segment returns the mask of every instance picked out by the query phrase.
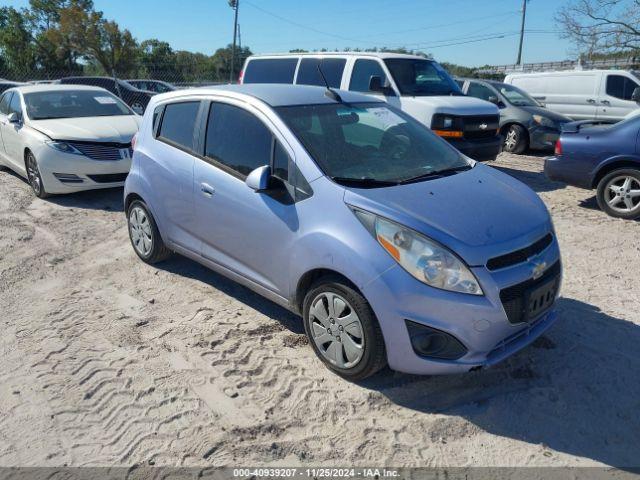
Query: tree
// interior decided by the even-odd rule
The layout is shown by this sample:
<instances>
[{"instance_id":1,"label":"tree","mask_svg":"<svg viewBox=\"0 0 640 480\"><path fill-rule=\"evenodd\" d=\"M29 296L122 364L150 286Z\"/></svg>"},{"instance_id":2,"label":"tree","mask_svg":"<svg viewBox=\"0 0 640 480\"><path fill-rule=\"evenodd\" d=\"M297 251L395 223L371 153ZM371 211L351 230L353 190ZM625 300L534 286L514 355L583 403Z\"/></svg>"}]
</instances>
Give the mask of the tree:
<instances>
[{"instance_id":1,"label":"tree","mask_svg":"<svg viewBox=\"0 0 640 480\"><path fill-rule=\"evenodd\" d=\"M573 0L558 11L557 23L562 32L563 37L571 40L576 46L580 53L585 53L590 56L597 52L606 53L635 50L640 49L640 0Z\"/></svg>"},{"instance_id":2,"label":"tree","mask_svg":"<svg viewBox=\"0 0 640 480\"><path fill-rule=\"evenodd\" d=\"M5 76L13 76L16 78L21 78L25 71L30 71L36 67L36 58L35 51L27 22L23 15L18 11L11 7L2 7L0 10L0 48L7 73Z\"/></svg>"}]
</instances>

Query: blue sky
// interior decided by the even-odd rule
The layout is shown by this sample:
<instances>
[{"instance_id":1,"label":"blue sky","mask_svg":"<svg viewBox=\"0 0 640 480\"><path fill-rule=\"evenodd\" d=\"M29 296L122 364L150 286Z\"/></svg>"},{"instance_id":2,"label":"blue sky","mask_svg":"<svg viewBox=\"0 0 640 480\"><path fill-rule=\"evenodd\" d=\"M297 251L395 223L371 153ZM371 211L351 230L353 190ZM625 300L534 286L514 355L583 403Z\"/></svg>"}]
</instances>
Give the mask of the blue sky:
<instances>
[{"instance_id":1,"label":"blue sky","mask_svg":"<svg viewBox=\"0 0 640 480\"><path fill-rule=\"evenodd\" d=\"M413 48L433 54L436 59L469 66L512 63L516 60L522 0L240 0L239 20L243 45L248 45L255 53L280 52L296 48L307 49L384 46ZM96 8L131 31L137 39L156 38L169 42L174 48L211 54L217 48L232 41L233 12L225 0L94 0ZM527 9L527 29L536 31L526 34L523 56L526 62L562 60L570 56L573 47L557 35L553 17L565 0L530 0ZM3 4L21 7L28 4L28 0L2 0Z\"/></svg>"}]
</instances>

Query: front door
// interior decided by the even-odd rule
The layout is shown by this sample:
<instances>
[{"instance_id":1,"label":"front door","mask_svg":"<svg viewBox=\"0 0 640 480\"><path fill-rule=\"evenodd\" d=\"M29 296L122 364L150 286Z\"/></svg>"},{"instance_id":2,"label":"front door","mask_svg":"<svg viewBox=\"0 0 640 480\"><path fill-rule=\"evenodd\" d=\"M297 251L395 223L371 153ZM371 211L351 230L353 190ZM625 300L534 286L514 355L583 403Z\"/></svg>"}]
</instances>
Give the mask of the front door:
<instances>
[{"instance_id":1,"label":"front door","mask_svg":"<svg viewBox=\"0 0 640 480\"><path fill-rule=\"evenodd\" d=\"M281 170L271 162L282 163L282 156L291 157L265 123L267 118L259 119L262 114L228 103L213 102L210 108L204 147L204 159L196 161L194 173L195 211L198 238L202 241L201 255L285 298L289 296L289 271L290 247L298 233L298 217L295 202L287 192L277 186L271 191L255 192L246 185L244 180L249 173L260 166L271 164L274 172Z\"/></svg>"},{"instance_id":2,"label":"front door","mask_svg":"<svg viewBox=\"0 0 640 480\"><path fill-rule=\"evenodd\" d=\"M21 132L24 127L24 115L21 102L21 98L18 93L14 93L11 98L7 115L1 115L0 126L5 157L8 165L16 171L26 174L21 137ZM19 114L20 121L16 123L10 123L7 117L13 113Z\"/></svg>"},{"instance_id":3,"label":"front door","mask_svg":"<svg viewBox=\"0 0 640 480\"><path fill-rule=\"evenodd\" d=\"M603 94L599 96L597 117L599 120L616 121L622 120L629 113L639 108L639 106L636 102L631 100L632 95L634 90L640 86L636 81L624 75L613 73L603 75Z\"/></svg>"}]
</instances>

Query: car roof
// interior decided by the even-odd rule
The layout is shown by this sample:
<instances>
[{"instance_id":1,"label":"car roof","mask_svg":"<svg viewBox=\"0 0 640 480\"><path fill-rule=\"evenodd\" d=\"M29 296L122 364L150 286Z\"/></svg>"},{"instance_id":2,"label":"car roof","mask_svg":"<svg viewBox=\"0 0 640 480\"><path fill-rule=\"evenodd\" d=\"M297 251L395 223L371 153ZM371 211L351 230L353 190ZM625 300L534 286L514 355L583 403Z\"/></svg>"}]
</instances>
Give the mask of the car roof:
<instances>
[{"instance_id":1,"label":"car roof","mask_svg":"<svg viewBox=\"0 0 640 480\"><path fill-rule=\"evenodd\" d=\"M387 52L364 52L345 51L341 52L313 52L291 53L277 53L259 54L251 55L248 59L268 57L297 57L302 56L319 57L342 56L374 57L383 59L392 58L403 58L410 59L433 60L420 55L406 54Z\"/></svg>"},{"instance_id":2,"label":"car roof","mask_svg":"<svg viewBox=\"0 0 640 480\"><path fill-rule=\"evenodd\" d=\"M236 98L251 97L259 100L273 107L339 103L326 95L327 91L325 87L301 85L281 84L247 84L235 85L222 85L210 87L202 87L175 91L161 94L153 97L156 102L187 96L200 95L222 95ZM334 90L338 92L343 101L349 103L385 103L383 100L357 92Z\"/></svg>"},{"instance_id":3,"label":"car roof","mask_svg":"<svg viewBox=\"0 0 640 480\"><path fill-rule=\"evenodd\" d=\"M64 91L76 91L80 90L101 92L102 93L106 93L107 91L101 87L82 85L64 84L66 85L58 84L36 84L34 85L30 85L18 86L11 89L12 90L21 92L25 94L30 93Z\"/></svg>"}]
</instances>

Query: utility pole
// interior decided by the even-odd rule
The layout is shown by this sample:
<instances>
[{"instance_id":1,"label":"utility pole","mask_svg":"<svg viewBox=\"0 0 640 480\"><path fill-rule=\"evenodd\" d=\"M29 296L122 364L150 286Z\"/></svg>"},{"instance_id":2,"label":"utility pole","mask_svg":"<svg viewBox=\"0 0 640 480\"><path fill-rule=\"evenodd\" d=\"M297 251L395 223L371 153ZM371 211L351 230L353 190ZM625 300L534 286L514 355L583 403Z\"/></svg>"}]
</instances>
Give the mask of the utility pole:
<instances>
[{"instance_id":1,"label":"utility pole","mask_svg":"<svg viewBox=\"0 0 640 480\"><path fill-rule=\"evenodd\" d=\"M522 65L522 52L524 36L526 13L527 0L523 0L522 13L521 27L518 54L516 65Z\"/></svg>"},{"instance_id":2,"label":"utility pole","mask_svg":"<svg viewBox=\"0 0 640 480\"><path fill-rule=\"evenodd\" d=\"M234 19L234 27L232 48L231 57L231 66L229 76L229 83L233 83L233 79L235 67L236 48L236 44L238 24L238 20L239 0L228 0L229 6L235 10Z\"/></svg>"}]
</instances>

